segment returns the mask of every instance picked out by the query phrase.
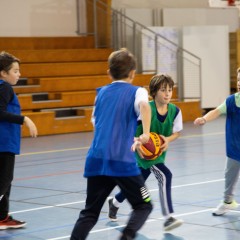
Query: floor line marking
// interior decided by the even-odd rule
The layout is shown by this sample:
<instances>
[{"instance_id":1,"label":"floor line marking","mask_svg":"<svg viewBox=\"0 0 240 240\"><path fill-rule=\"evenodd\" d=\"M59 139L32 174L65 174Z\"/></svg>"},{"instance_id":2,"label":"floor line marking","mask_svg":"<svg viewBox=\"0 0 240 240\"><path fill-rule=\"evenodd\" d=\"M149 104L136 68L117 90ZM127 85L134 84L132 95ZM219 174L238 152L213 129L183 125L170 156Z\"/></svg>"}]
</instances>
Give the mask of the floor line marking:
<instances>
[{"instance_id":1,"label":"floor line marking","mask_svg":"<svg viewBox=\"0 0 240 240\"><path fill-rule=\"evenodd\" d=\"M180 136L179 139L191 138L196 137L210 136L221 135L226 133L224 132L214 132L216 133L212 133L200 134L188 135L184 136Z\"/></svg>"},{"instance_id":2,"label":"floor line marking","mask_svg":"<svg viewBox=\"0 0 240 240\"><path fill-rule=\"evenodd\" d=\"M176 215L176 217L187 216L201 213L206 212L208 212L214 210L214 208L210 208L212 209L206 209L193 212L190 212ZM90 231L91 234L94 233L102 232L115 229L121 228L127 226L125 225L118 225L120 226L111 227L95 230ZM65 236L54 238L50 238L45 240L53 240L68 239L70 238L70 234L69 236ZM153 222L164 219L162 216L161 218L149 219L145 222L148 223Z\"/></svg>"},{"instance_id":3,"label":"floor line marking","mask_svg":"<svg viewBox=\"0 0 240 240\"><path fill-rule=\"evenodd\" d=\"M80 173L84 171L82 170L75 170L75 171L59 172L57 172L49 174L42 175L36 176L38 175L34 176L27 177L21 178L15 178L14 181L22 181L35 179L42 178L51 177L64 175L73 174Z\"/></svg>"},{"instance_id":4,"label":"floor line marking","mask_svg":"<svg viewBox=\"0 0 240 240\"><path fill-rule=\"evenodd\" d=\"M19 155L19 157L23 156L34 155L42 154L53 153L60 152L71 151L75 151L80 150L89 149L90 146L85 146L87 147L72 148L60 149L44 151L35 152L23 153ZM198 134L192 135L182 136L178 139L183 139L197 137L210 136L221 135L225 133L223 132L217 132L215 133Z\"/></svg>"},{"instance_id":5,"label":"floor line marking","mask_svg":"<svg viewBox=\"0 0 240 240\"><path fill-rule=\"evenodd\" d=\"M80 203L85 203L85 200L80 201L72 202L68 203L64 203L50 206L47 206L35 208L23 210L12 212L10 213L13 214L27 212L31 211L35 211L45 209L57 207L72 205ZM224 181L224 179L215 179L215 180L200 182L193 183L191 184L178 185L171 187L173 188L177 188L193 186L197 185L213 183L217 182ZM157 188L155 189L151 189L148 191L152 192L160 190Z\"/></svg>"},{"instance_id":6,"label":"floor line marking","mask_svg":"<svg viewBox=\"0 0 240 240\"><path fill-rule=\"evenodd\" d=\"M53 150L43 151L35 152L23 153L18 156L22 157L20 156L36 155L41 154L54 153L58 152L73 151L80 150L89 149L89 146L85 146L87 147L72 148L61 149Z\"/></svg>"},{"instance_id":7,"label":"floor line marking","mask_svg":"<svg viewBox=\"0 0 240 240\"><path fill-rule=\"evenodd\" d=\"M80 203L85 203L85 200L81 201L79 201L67 203L60 204L48 206L41 207L29 209L23 210L12 212L10 213L13 214L26 212L35 211L46 209L57 207L68 206L68 205L72 205Z\"/></svg>"}]
</instances>

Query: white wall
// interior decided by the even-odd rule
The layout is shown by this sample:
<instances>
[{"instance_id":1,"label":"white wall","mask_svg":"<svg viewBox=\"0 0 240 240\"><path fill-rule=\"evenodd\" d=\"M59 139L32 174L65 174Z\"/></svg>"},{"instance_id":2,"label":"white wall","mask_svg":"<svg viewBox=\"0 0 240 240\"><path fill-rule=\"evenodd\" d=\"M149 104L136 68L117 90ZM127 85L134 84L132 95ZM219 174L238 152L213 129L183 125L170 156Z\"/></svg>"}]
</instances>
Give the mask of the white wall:
<instances>
[{"instance_id":1,"label":"white wall","mask_svg":"<svg viewBox=\"0 0 240 240\"><path fill-rule=\"evenodd\" d=\"M0 17L0 36L75 36L77 28L76 5L76 0L1 0L0 5L1 12Z\"/></svg>"},{"instance_id":2,"label":"white wall","mask_svg":"<svg viewBox=\"0 0 240 240\"><path fill-rule=\"evenodd\" d=\"M180 8L182 9L176 8L163 8L162 11L163 26L173 26L178 27L191 26L214 25L227 25L229 28L229 32L235 32L239 27L239 12L238 8Z\"/></svg>"},{"instance_id":3,"label":"white wall","mask_svg":"<svg viewBox=\"0 0 240 240\"><path fill-rule=\"evenodd\" d=\"M176 47L162 40L158 46L158 65L157 71L158 73L162 72L167 73L173 77L174 81L178 84L184 83L183 93L185 99L201 98L201 108L214 108L221 104L230 93L229 64L229 43L228 26L195 26L179 28L175 27L150 27L151 30L167 38L171 38L171 41L181 46L185 49L201 59L201 67L196 58L186 52L183 52L182 67L182 75L181 79L177 79L179 68L177 68L177 60ZM143 71L149 72L155 68L155 43L153 34L149 34L145 29L143 30L142 41Z\"/></svg>"},{"instance_id":4,"label":"white wall","mask_svg":"<svg viewBox=\"0 0 240 240\"><path fill-rule=\"evenodd\" d=\"M173 27L196 26L211 25L209 26L216 25L227 25L229 28L229 32L235 32L239 27L239 12L238 8L165 8L161 9L139 8L126 8L123 12L129 17L145 26L156 26ZM157 15L157 19L153 18Z\"/></svg>"},{"instance_id":5,"label":"white wall","mask_svg":"<svg viewBox=\"0 0 240 240\"><path fill-rule=\"evenodd\" d=\"M159 8L172 7L176 8L189 7L194 7L198 8L203 7L208 7L209 5L208 0L112 0L112 7L115 8L141 8Z\"/></svg>"},{"instance_id":6,"label":"white wall","mask_svg":"<svg viewBox=\"0 0 240 240\"><path fill-rule=\"evenodd\" d=\"M186 26L188 27L183 27L183 48L193 53L201 58L201 108L214 108L221 104L230 93L229 52L229 43L228 26L194 26L190 27ZM193 89L187 84L191 82L191 78L187 78L184 72L184 85L186 93L184 94L189 94Z\"/></svg>"},{"instance_id":7,"label":"white wall","mask_svg":"<svg viewBox=\"0 0 240 240\"><path fill-rule=\"evenodd\" d=\"M127 9L122 9L122 12L127 16L137 22L145 26L152 26L154 25L153 18L153 10L150 8L125 8Z\"/></svg>"},{"instance_id":8,"label":"white wall","mask_svg":"<svg viewBox=\"0 0 240 240\"><path fill-rule=\"evenodd\" d=\"M0 0L0 7L1 11L0 18L0 36L73 36L77 35L77 19L76 0ZM141 18L140 22L143 24L148 25L150 18L149 11L164 8L174 8L171 10L180 10L180 8L207 8L209 4L207 0L132 0L112 0L112 7L117 8L138 8L136 12L128 10L130 16L137 21ZM222 21L218 24L226 24L227 21L232 23L235 19L235 12L232 16L228 15L223 15L222 20L218 18L214 21ZM83 11L82 13L82 4L84 0L78 0L80 4L80 18L85 16ZM145 8L148 12L147 14L141 13L139 8ZM84 30L86 22L81 21L80 26ZM166 27L171 25L166 23ZM159 20L161 17L160 12L159 14ZM205 22L209 21L206 17ZM171 19L175 20L175 16ZM184 20L188 20L186 16Z\"/></svg>"}]
</instances>

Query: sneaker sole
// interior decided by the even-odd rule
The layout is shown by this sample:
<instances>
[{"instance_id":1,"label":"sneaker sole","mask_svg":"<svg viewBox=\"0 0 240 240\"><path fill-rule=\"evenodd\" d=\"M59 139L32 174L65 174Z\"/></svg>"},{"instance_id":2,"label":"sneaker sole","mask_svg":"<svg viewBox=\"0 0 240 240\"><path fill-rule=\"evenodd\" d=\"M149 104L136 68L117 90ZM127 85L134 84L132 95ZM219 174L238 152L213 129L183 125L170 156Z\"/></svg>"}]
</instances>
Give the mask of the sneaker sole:
<instances>
[{"instance_id":1,"label":"sneaker sole","mask_svg":"<svg viewBox=\"0 0 240 240\"><path fill-rule=\"evenodd\" d=\"M231 208L230 210L230 208L225 210L224 212L220 213L212 212L212 215L215 216L221 216L229 212L229 211L237 209L237 207L235 208Z\"/></svg>"},{"instance_id":2,"label":"sneaker sole","mask_svg":"<svg viewBox=\"0 0 240 240\"><path fill-rule=\"evenodd\" d=\"M110 217L109 216L109 220L112 222L117 222L118 220L116 217L115 219Z\"/></svg>"},{"instance_id":3,"label":"sneaker sole","mask_svg":"<svg viewBox=\"0 0 240 240\"><path fill-rule=\"evenodd\" d=\"M113 218L108 215L108 217L111 222L117 222L118 220L117 218ZM109 197L107 199L109 205L109 200L114 199L112 197ZM110 205L109 206L110 206Z\"/></svg>"},{"instance_id":4,"label":"sneaker sole","mask_svg":"<svg viewBox=\"0 0 240 240\"><path fill-rule=\"evenodd\" d=\"M212 215L215 216L221 216L227 213L232 210L234 210L238 208L238 204L235 200L234 202L236 202L232 205L234 206L229 207L225 207L225 208L222 213L217 213L216 214L218 208L214 210L216 211L216 212L212 212Z\"/></svg>"},{"instance_id":5,"label":"sneaker sole","mask_svg":"<svg viewBox=\"0 0 240 240\"><path fill-rule=\"evenodd\" d=\"M0 230L12 229L16 229L25 227L26 225L26 223L21 225L15 226L0 226Z\"/></svg>"},{"instance_id":6,"label":"sneaker sole","mask_svg":"<svg viewBox=\"0 0 240 240\"><path fill-rule=\"evenodd\" d=\"M169 231L174 229L182 225L183 223L183 221L180 221L176 222L177 223L170 225L172 226L166 227L165 226L164 231Z\"/></svg>"},{"instance_id":7,"label":"sneaker sole","mask_svg":"<svg viewBox=\"0 0 240 240\"><path fill-rule=\"evenodd\" d=\"M228 209L224 211L226 212L220 213L213 212L212 215L215 216L221 216L231 211L232 210L238 209L236 208L231 208L233 209Z\"/></svg>"},{"instance_id":8,"label":"sneaker sole","mask_svg":"<svg viewBox=\"0 0 240 240\"><path fill-rule=\"evenodd\" d=\"M226 214L226 212L219 214L213 212L212 215L215 216L224 216L222 215Z\"/></svg>"}]
</instances>

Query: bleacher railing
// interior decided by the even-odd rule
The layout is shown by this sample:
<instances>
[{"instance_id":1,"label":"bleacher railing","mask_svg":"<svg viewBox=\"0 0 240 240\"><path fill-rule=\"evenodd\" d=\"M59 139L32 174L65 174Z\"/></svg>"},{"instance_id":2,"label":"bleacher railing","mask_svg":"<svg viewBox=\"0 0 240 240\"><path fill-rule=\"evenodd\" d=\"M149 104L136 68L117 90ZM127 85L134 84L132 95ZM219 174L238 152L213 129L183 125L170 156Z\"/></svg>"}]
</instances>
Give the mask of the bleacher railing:
<instances>
[{"instance_id":1,"label":"bleacher railing","mask_svg":"<svg viewBox=\"0 0 240 240\"><path fill-rule=\"evenodd\" d=\"M78 33L86 35L93 34L95 38L95 48L112 48L115 50L124 47L130 50L137 57L137 73L151 73L155 74L161 72L166 73L172 76L177 86L178 92L178 98L181 100L201 99L201 59L194 54L182 48L176 37L177 31L170 34L170 39L159 32L160 27L147 27L135 21L126 15L121 11L112 8L100 0L86 0L86 9L88 14L92 16L92 21L88 21L87 32L83 33Z\"/></svg>"}]
</instances>

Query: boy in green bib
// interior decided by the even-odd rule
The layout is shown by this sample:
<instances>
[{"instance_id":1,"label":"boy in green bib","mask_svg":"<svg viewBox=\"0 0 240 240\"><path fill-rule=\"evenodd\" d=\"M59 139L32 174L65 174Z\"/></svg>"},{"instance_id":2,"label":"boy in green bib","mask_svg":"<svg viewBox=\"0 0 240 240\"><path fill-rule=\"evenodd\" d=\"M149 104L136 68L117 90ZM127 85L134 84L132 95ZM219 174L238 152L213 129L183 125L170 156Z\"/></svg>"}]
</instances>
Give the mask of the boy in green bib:
<instances>
[{"instance_id":1,"label":"boy in green bib","mask_svg":"<svg viewBox=\"0 0 240 240\"><path fill-rule=\"evenodd\" d=\"M173 210L171 193L172 179L172 173L165 164L166 155L169 143L178 138L183 127L181 110L175 105L169 102L172 97L174 82L171 77L165 74L160 74L152 77L149 86L150 94L153 100L149 102L152 114L150 132L154 132L160 134L163 138L165 140L162 146L163 153L154 160L149 160L143 159L140 147L137 148L136 156L138 165L145 180L146 181L150 174L153 173L158 181L160 202L163 215L165 219L164 226L164 230L167 231L174 229L182 224L182 220L177 219L172 216ZM111 221L117 221L117 213L120 203L124 201L125 197L121 191L113 198L109 198L108 202L109 204L109 211L108 215ZM141 135L143 131L142 128L141 119L139 119L136 134L137 137Z\"/></svg>"}]
</instances>

